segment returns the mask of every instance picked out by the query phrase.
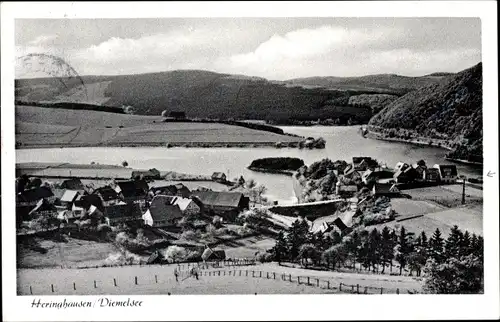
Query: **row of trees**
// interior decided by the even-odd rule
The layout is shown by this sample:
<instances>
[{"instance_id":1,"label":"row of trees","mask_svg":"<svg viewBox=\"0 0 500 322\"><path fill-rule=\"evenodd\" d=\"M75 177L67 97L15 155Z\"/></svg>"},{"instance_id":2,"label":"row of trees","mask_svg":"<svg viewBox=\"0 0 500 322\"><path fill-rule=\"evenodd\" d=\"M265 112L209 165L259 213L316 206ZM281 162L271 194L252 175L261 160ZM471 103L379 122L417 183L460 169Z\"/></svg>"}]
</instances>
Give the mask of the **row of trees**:
<instances>
[{"instance_id":1,"label":"row of trees","mask_svg":"<svg viewBox=\"0 0 500 322\"><path fill-rule=\"evenodd\" d=\"M287 233L280 232L276 240L276 244L270 251L275 261L297 261L306 267L310 265L326 267L330 269L337 269L342 267L355 268L358 262L364 270L380 271L384 274L387 266L392 271L394 260L399 264L399 275L408 268L410 275L422 276L423 272L426 278L426 291L440 293L477 293L482 288L483 260L483 237L471 234L467 231L463 232L456 225L452 228L448 237L444 239L438 228L429 239L423 230L418 236L402 227L398 230L385 227L380 231L376 229L369 230L365 228L356 229L348 235L342 237L337 231L327 234L319 232L314 234L310 232L307 222L297 220Z\"/></svg>"}]
</instances>

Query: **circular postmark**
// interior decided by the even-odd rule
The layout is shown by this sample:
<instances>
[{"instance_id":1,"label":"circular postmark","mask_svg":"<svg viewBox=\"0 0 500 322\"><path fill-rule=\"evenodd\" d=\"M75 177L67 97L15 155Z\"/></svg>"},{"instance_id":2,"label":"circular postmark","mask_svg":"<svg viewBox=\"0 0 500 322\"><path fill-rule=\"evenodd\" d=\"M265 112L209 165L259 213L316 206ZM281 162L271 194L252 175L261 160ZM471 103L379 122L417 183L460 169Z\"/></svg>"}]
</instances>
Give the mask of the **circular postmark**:
<instances>
[{"instance_id":1,"label":"circular postmark","mask_svg":"<svg viewBox=\"0 0 500 322\"><path fill-rule=\"evenodd\" d=\"M16 58L16 68L20 69L25 73L37 74L38 76L43 75L56 79L66 90L70 90L73 86L81 86L84 95L88 100L88 92L84 81L72 66L60 57L54 55L42 53L30 53Z\"/></svg>"}]
</instances>

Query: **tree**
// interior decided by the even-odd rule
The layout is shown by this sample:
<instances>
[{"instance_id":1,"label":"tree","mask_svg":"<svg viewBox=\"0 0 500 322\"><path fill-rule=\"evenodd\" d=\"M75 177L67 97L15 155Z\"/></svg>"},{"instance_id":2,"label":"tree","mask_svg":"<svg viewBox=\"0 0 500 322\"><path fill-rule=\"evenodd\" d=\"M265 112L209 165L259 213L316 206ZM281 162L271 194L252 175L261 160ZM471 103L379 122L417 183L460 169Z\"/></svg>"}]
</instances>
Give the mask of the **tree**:
<instances>
[{"instance_id":1,"label":"tree","mask_svg":"<svg viewBox=\"0 0 500 322\"><path fill-rule=\"evenodd\" d=\"M452 257L446 259L443 263L439 263L432 259L427 262L424 271L426 276L424 280L424 290L429 293L446 294L475 294L482 293L483 289L482 277L483 275L483 262L476 255L472 254L459 259Z\"/></svg>"},{"instance_id":2,"label":"tree","mask_svg":"<svg viewBox=\"0 0 500 322\"><path fill-rule=\"evenodd\" d=\"M308 260L311 259L315 265L316 264L317 264L320 254L319 252L313 244L307 243L308 244L303 244L300 248L298 256L300 259L303 265L307 267L308 265Z\"/></svg>"},{"instance_id":3,"label":"tree","mask_svg":"<svg viewBox=\"0 0 500 322\"><path fill-rule=\"evenodd\" d=\"M429 246L429 256L434 259L437 263L441 263L444 259L444 240L441 235L439 228L436 228L436 229L432 237L430 238L428 248Z\"/></svg>"},{"instance_id":4,"label":"tree","mask_svg":"<svg viewBox=\"0 0 500 322\"><path fill-rule=\"evenodd\" d=\"M395 257L398 262L400 265L400 274L401 276L403 270L407 264L408 260L408 256L411 252L412 251L411 247L410 238L409 234L407 234L406 229L402 226L399 233L398 238L398 242L395 249Z\"/></svg>"},{"instance_id":5,"label":"tree","mask_svg":"<svg viewBox=\"0 0 500 322\"><path fill-rule=\"evenodd\" d=\"M298 219L294 222L293 222L288 235L287 236L287 240L288 248L290 251L289 255L291 260L293 260L297 258L299 254L300 247L307 241L306 237L309 230L306 220L300 220Z\"/></svg>"},{"instance_id":6,"label":"tree","mask_svg":"<svg viewBox=\"0 0 500 322\"><path fill-rule=\"evenodd\" d=\"M334 269L337 264L340 268L340 265L344 263L347 257L347 250L345 245L343 244L337 244L325 250L322 254L322 259L327 263L327 267Z\"/></svg>"},{"instance_id":7,"label":"tree","mask_svg":"<svg viewBox=\"0 0 500 322\"><path fill-rule=\"evenodd\" d=\"M280 231L276 239L276 243L274 247L271 250L272 255L273 253L274 260L278 262L279 265L281 262L288 254L287 244L283 233L284 232Z\"/></svg>"},{"instance_id":8,"label":"tree","mask_svg":"<svg viewBox=\"0 0 500 322\"><path fill-rule=\"evenodd\" d=\"M471 240L470 233L466 230L462 237L462 239L460 243L460 247L459 256L466 256L472 253Z\"/></svg>"},{"instance_id":9,"label":"tree","mask_svg":"<svg viewBox=\"0 0 500 322\"><path fill-rule=\"evenodd\" d=\"M129 165L127 161L123 161L122 164L123 167L128 167L128 165Z\"/></svg>"},{"instance_id":10,"label":"tree","mask_svg":"<svg viewBox=\"0 0 500 322\"><path fill-rule=\"evenodd\" d=\"M462 233L456 224L451 229L450 233L445 243L445 254L446 258L453 257L459 258L460 247L462 238Z\"/></svg>"},{"instance_id":11,"label":"tree","mask_svg":"<svg viewBox=\"0 0 500 322\"><path fill-rule=\"evenodd\" d=\"M417 165L422 167L426 167L426 162L422 159L418 161L417 164Z\"/></svg>"},{"instance_id":12,"label":"tree","mask_svg":"<svg viewBox=\"0 0 500 322\"><path fill-rule=\"evenodd\" d=\"M394 257L394 251L395 244L390 232L389 227L385 226L382 231L381 236L381 252L380 250L381 259L383 266L382 273L386 272L385 271L385 266L386 264L390 264L390 268L392 273L392 261Z\"/></svg>"},{"instance_id":13,"label":"tree","mask_svg":"<svg viewBox=\"0 0 500 322\"><path fill-rule=\"evenodd\" d=\"M243 176L240 176L238 180L237 181L237 185L240 186L244 186L245 182L245 178L244 180Z\"/></svg>"},{"instance_id":14,"label":"tree","mask_svg":"<svg viewBox=\"0 0 500 322\"><path fill-rule=\"evenodd\" d=\"M373 271L377 270L378 272L378 264L380 263L381 253L381 238L380 234L376 228L375 228L370 232L368 240L368 260L371 265L373 269Z\"/></svg>"}]
</instances>

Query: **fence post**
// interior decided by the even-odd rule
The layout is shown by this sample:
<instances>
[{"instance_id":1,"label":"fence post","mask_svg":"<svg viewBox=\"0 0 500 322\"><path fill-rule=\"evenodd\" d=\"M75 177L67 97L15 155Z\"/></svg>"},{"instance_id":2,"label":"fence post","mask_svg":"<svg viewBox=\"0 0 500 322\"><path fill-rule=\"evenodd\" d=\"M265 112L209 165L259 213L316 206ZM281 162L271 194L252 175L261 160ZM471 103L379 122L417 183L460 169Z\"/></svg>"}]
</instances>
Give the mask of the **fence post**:
<instances>
[{"instance_id":1,"label":"fence post","mask_svg":"<svg viewBox=\"0 0 500 322\"><path fill-rule=\"evenodd\" d=\"M357 294L359 294L359 284L356 285L357 290Z\"/></svg>"},{"instance_id":2,"label":"fence post","mask_svg":"<svg viewBox=\"0 0 500 322\"><path fill-rule=\"evenodd\" d=\"M275 279L275 272L273 272L273 279Z\"/></svg>"},{"instance_id":3,"label":"fence post","mask_svg":"<svg viewBox=\"0 0 500 322\"><path fill-rule=\"evenodd\" d=\"M158 283L157 275L155 275L155 283Z\"/></svg>"},{"instance_id":4,"label":"fence post","mask_svg":"<svg viewBox=\"0 0 500 322\"><path fill-rule=\"evenodd\" d=\"M231 275L231 271L229 271L228 273L229 277Z\"/></svg>"},{"instance_id":5,"label":"fence post","mask_svg":"<svg viewBox=\"0 0 500 322\"><path fill-rule=\"evenodd\" d=\"M54 287L52 283L51 286L51 291L54 292Z\"/></svg>"},{"instance_id":6,"label":"fence post","mask_svg":"<svg viewBox=\"0 0 500 322\"><path fill-rule=\"evenodd\" d=\"M289 281L292 282L291 274L289 274Z\"/></svg>"},{"instance_id":7,"label":"fence post","mask_svg":"<svg viewBox=\"0 0 500 322\"><path fill-rule=\"evenodd\" d=\"M136 275L135 278L135 285L138 285L138 280Z\"/></svg>"},{"instance_id":8,"label":"fence post","mask_svg":"<svg viewBox=\"0 0 500 322\"><path fill-rule=\"evenodd\" d=\"M307 285L310 285L310 278L308 275L307 280Z\"/></svg>"},{"instance_id":9,"label":"fence post","mask_svg":"<svg viewBox=\"0 0 500 322\"><path fill-rule=\"evenodd\" d=\"M253 273L255 273L252 269L252 277L255 277L255 274Z\"/></svg>"},{"instance_id":10,"label":"fence post","mask_svg":"<svg viewBox=\"0 0 500 322\"><path fill-rule=\"evenodd\" d=\"M299 285L300 283L300 276L297 277L298 283Z\"/></svg>"},{"instance_id":11,"label":"fence post","mask_svg":"<svg viewBox=\"0 0 500 322\"><path fill-rule=\"evenodd\" d=\"M226 275L226 271L224 269L223 273L224 277Z\"/></svg>"},{"instance_id":12,"label":"fence post","mask_svg":"<svg viewBox=\"0 0 500 322\"><path fill-rule=\"evenodd\" d=\"M317 277L316 282L317 280L317 285L319 288L319 279Z\"/></svg>"},{"instance_id":13,"label":"fence post","mask_svg":"<svg viewBox=\"0 0 500 322\"><path fill-rule=\"evenodd\" d=\"M76 285L74 281L73 284L73 289L76 290Z\"/></svg>"},{"instance_id":14,"label":"fence post","mask_svg":"<svg viewBox=\"0 0 500 322\"><path fill-rule=\"evenodd\" d=\"M367 287L365 287L364 290L364 294L367 294Z\"/></svg>"},{"instance_id":15,"label":"fence post","mask_svg":"<svg viewBox=\"0 0 500 322\"><path fill-rule=\"evenodd\" d=\"M115 287L117 286L116 278L113 278L113 282Z\"/></svg>"},{"instance_id":16,"label":"fence post","mask_svg":"<svg viewBox=\"0 0 500 322\"><path fill-rule=\"evenodd\" d=\"M262 271L260 271L260 273L259 277L262 277Z\"/></svg>"},{"instance_id":17,"label":"fence post","mask_svg":"<svg viewBox=\"0 0 500 322\"><path fill-rule=\"evenodd\" d=\"M399 294L399 288L397 288L396 293L397 294Z\"/></svg>"},{"instance_id":18,"label":"fence post","mask_svg":"<svg viewBox=\"0 0 500 322\"><path fill-rule=\"evenodd\" d=\"M269 279L269 272L266 272L266 278Z\"/></svg>"},{"instance_id":19,"label":"fence post","mask_svg":"<svg viewBox=\"0 0 500 322\"><path fill-rule=\"evenodd\" d=\"M339 286L339 291L342 291L342 281Z\"/></svg>"},{"instance_id":20,"label":"fence post","mask_svg":"<svg viewBox=\"0 0 500 322\"><path fill-rule=\"evenodd\" d=\"M246 276L248 276L248 270L246 270Z\"/></svg>"},{"instance_id":21,"label":"fence post","mask_svg":"<svg viewBox=\"0 0 500 322\"><path fill-rule=\"evenodd\" d=\"M218 271L218 276L222 275L221 274L221 271Z\"/></svg>"},{"instance_id":22,"label":"fence post","mask_svg":"<svg viewBox=\"0 0 500 322\"><path fill-rule=\"evenodd\" d=\"M381 287L380 292L380 294L383 294L383 287Z\"/></svg>"},{"instance_id":23,"label":"fence post","mask_svg":"<svg viewBox=\"0 0 500 322\"><path fill-rule=\"evenodd\" d=\"M354 292L354 285L351 285L351 292Z\"/></svg>"},{"instance_id":24,"label":"fence post","mask_svg":"<svg viewBox=\"0 0 500 322\"><path fill-rule=\"evenodd\" d=\"M30 294L33 295L32 288L31 284L29 288L30 288Z\"/></svg>"},{"instance_id":25,"label":"fence post","mask_svg":"<svg viewBox=\"0 0 500 322\"><path fill-rule=\"evenodd\" d=\"M327 281L327 289L330 289L330 281Z\"/></svg>"},{"instance_id":26,"label":"fence post","mask_svg":"<svg viewBox=\"0 0 500 322\"><path fill-rule=\"evenodd\" d=\"M239 270L239 276L241 276L241 270Z\"/></svg>"},{"instance_id":27,"label":"fence post","mask_svg":"<svg viewBox=\"0 0 500 322\"><path fill-rule=\"evenodd\" d=\"M95 279L94 282L94 288L97 288L96 281Z\"/></svg>"}]
</instances>

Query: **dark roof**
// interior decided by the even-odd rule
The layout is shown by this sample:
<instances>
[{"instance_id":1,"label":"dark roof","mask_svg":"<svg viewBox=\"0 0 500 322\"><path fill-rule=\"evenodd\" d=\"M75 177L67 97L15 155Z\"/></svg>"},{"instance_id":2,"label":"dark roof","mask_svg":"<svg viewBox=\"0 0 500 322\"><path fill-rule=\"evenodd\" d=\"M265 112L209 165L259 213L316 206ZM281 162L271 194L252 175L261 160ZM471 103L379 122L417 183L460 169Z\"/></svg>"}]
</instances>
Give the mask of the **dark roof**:
<instances>
[{"instance_id":1,"label":"dark roof","mask_svg":"<svg viewBox=\"0 0 500 322\"><path fill-rule=\"evenodd\" d=\"M342 231L343 231L347 228L348 228L345 224L340 218L336 218L333 223Z\"/></svg>"},{"instance_id":2,"label":"dark roof","mask_svg":"<svg viewBox=\"0 0 500 322\"><path fill-rule=\"evenodd\" d=\"M83 184L79 178L73 178L65 180L64 180L61 185L61 188L65 189L76 190L84 190L85 188Z\"/></svg>"},{"instance_id":3,"label":"dark roof","mask_svg":"<svg viewBox=\"0 0 500 322\"><path fill-rule=\"evenodd\" d=\"M99 196L95 194L90 194L92 195L87 195L81 196L74 201L75 206L84 208L85 209L89 209L91 205L92 205L98 208L101 212L104 211L104 207L102 201L102 200Z\"/></svg>"},{"instance_id":4,"label":"dark roof","mask_svg":"<svg viewBox=\"0 0 500 322\"><path fill-rule=\"evenodd\" d=\"M154 221L161 221L182 218L183 216L179 206L170 204L171 200L171 197L162 195L157 195L152 199L149 209L151 216Z\"/></svg>"},{"instance_id":5,"label":"dark roof","mask_svg":"<svg viewBox=\"0 0 500 322\"><path fill-rule=\"evenodd\" d=\"M40 188L35 188L22 191L18 196L19 197L19 201L24 202L32 202L37 201L44 198L48 198L53 196L53 194L50 188L46 187L38 187Z\"/></svg>"},{"instance_id":6,"label":"dark roof","mask_svg":"<svg viewBox=\"0 0 500 322\"><path fill-rule=\"evenodd\" d=\"M140 208L138 204L134 203L121 203L117 204L109 205L104 208L104 212L105 216L111 219L115 218L128 217L134 217L138 219L142 217L142 213Z\"/></svg>"},{"instance_id":7,"label":"dark roof","mask_svg":"<svg viewBox=\"0 0 500 322\"><path fill-rule=\"evenodd\" d=\"M212 178L222 178L226 175L222 172L215 172L212 174Z\"/></svg>"},{"instance_id":8,"label":"dark roof","mask_svg":"<svg viewBox=\"0 0 500 322\"><path fill-rule=\"evenodd\" d=\"M93 194L99 194L103 200L104 201L108 201L118 199L118 195L117 193L114 189L109 186L103 186L105 187L101 187L94 190Z\"/></svg>"},{"instance_id":9,"label":"dark roof","mask_svg":"<svg viewBox=\"0 0 500 322\"><path fill-rule=\"evenodd\" d=\"M390 194L399 193L399 189L396 188L394 184L380 183L375 183L374 185L375 193L378 194ZM391 189L394 189L395 187L396 191L391 191Z\"/></svg>"},{"instance_id":10,"label":"dark roof","mask_svg":"<svg viewBox=\"0 0 500 322\"><path fill-rule=\"evenodd\" d=\"M191 192L184 184L180 183L177 184L164 186L154 187L151 188L151 191L155 192L159 191L164 195L176 195L179 193L187 195L189 195Z\"/></svg>"},{"instance_id":11,"label":"dark roof","mask_svg":"<svg viewBox=\"0 0 500 322\"><path fill-rule=\"evenodd\" d=\"M122 193L124 197L133 197L144 196L148 193L149 187L146 181L142 180L132 180L130 181L119 181L115 183L120 187L121 193Z\"/></svg>"},{"instance_id":12,"label":"dark roof","mask_svg":"<svg viewBox=\"0 0 500 322\"><path fill-rule=\"evenodd\" d=\"M206 191L193 191L193 195L199 198L200 201L205 205L219 206L230 207L238 207L242 198L244 194L236 192L228 192Z\"/></svg>"},{"instance_id":13,"label":"dark roof","mask_svg":"<svg viewBox=\"0 0 500 322\"><path fill-rule=\"evenodd\" d=\"M377 164L376 160L375 160L370 157L353 157L352 160L353 160L353 164L356 165L360 164L364 161L365 161L367 165L372 166L376 166Z\"/></svg>"}]
</instances>

